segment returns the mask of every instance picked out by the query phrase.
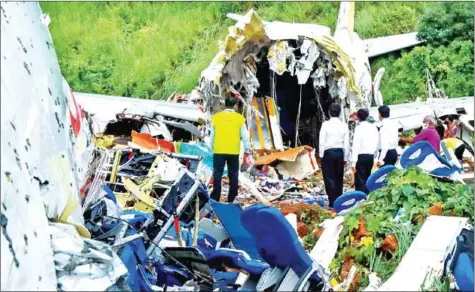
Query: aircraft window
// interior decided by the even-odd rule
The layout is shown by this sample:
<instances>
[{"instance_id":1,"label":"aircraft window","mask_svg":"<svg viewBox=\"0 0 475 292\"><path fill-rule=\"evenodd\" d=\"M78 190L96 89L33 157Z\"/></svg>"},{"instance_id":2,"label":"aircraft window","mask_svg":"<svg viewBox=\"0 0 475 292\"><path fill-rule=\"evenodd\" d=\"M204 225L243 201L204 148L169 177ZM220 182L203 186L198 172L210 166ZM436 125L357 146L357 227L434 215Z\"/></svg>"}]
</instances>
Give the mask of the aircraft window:
<instances>
[{"instance_id":1,"label":"aircraft window","mask_svg":"<svg viewBox=\"0 0 475 292\"><path fill-rule=\"evenodd\" d=\"M457 114L466 114L465 108L457 108L456 110Z\"/></svg>"}]
</instances>

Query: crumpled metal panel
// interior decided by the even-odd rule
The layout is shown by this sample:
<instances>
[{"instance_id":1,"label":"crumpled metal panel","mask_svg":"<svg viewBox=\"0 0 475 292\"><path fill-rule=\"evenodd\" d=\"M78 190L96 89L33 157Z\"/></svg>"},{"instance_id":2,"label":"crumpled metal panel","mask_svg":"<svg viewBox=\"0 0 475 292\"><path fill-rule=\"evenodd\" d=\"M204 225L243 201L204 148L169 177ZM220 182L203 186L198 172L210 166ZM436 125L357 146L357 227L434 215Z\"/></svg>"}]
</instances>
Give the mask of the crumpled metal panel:
<instances>
[{"instance_id":1,"label":"crumpled metal panel","mask_svg":"<svg viewBox=\"0 0 475 292\"><path fill-rule=\"evenodd\" d=\"M270 69L276 73L276 74L281 75L285 72L288 71L286 62L288 58L292 56L293 49L288 46L288 41L276 41L270 48L267 57L269 64Z\"/></svg>"},{"instance_id":2,"label":"crumpled metal panel","mask_svg":"<svg viewBox=\"0 0 475 292\"><path fill-rule=\"evenodd\" d=\"M298 84L302 85L306 83L308 79L313 68L315 62L320 55L320 51L316 44L312 40L305 39L299 50L302 52L302 57L297 61L295 74L297 75L298 80Z\"/></svg>"},{"instance_id":3,"label":"crumpled metal panel","mask_svg":"<svg viewBox=\"0 0 475 292\"><path fill-rule=\"evenodd\" d=\"M51 37L47 28L41 21L42 13L38 3L30 2L1 2L1 159L1 177L2 225L1 290L56 290L57 286L52 250L48 231L48 218L59 218L69 203L71 212L67 221L82 225L82 212L79 202L78 192L84 180L88 164L88 149L91 149L89 127L75 101L61 75Z\"/></svg>"},{"instance_id":4,"label":"crumpled metal panel","mask_svg":"<svg viewBox=\"0 0 475 292\"><path fill-rule=\"evenodd\" d=\"M121 260L108 244L95 240L82 239L79 235L74 227L70 225L50 223L49 230L51 237L52 246L54 251L54 257L57 271L58 283L58 287L65 291L104 291L115 284L120 277L127 274L127 269Z\"/></svg>"}]
</instances>

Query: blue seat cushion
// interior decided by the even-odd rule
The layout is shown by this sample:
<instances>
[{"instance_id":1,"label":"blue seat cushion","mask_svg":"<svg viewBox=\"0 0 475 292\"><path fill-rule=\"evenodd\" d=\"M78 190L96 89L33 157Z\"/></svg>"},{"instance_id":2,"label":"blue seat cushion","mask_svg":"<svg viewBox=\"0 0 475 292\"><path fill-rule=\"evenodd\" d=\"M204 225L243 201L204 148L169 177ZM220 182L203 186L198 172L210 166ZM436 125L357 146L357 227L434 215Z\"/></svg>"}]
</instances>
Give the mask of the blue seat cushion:
<instances>
[{"instance_id":1,"label":"blue seat cushion","mask_svg":"<svg viewBox=\"0 0 475 292\"><path fill-rule=\"evenodd\" d=\"M232 268L241 269L248 272L249 274L260 276L264 270L270 266L263 262L246 258L244 254L238 250L220 249L217 250L211 250L203 253L205 256L208 263L212 269L220 269L223 265Z\"/></svg>"},{"instance_id":2,"label":"blue seat cushion","mask_svg":"<svg viewBox=\"0 0 475 292\"><path fill-rule=\"evenodd\" d=\"M397 168L393 165L385 165L377 170L372 174L369 177L366 183L366 185L367 189L371 192L375 191L387 185L387 175Z\"/></svg>"},{"instance_id":3,"label":"blue seat cushion","mask_svg":"<svg viewBox=\"0 0 475 292\"><path fill-rule=\"evenodd\" d=\"M241 216L241 221L243 225L255 239L258 252L263 259L272 267L277 267L281 269L285 269L289 267L300 277L304 275L307 270L311 267L313 262L305 250L300 242L296 232L280 211L275 208L261 205L246 209ZM315 272L312 278L316 280L321 280Z\"/></svg>"},{"instance_id":4,"label":"blue seat cushion","mask_svg":"<svg viewBox=\"0 0 475 292\"><path fill-rule=\"evenodd\" d=\"M155 285L155 281L149 277L151 273L147 273L144 269L140 270L145 264L146 260L146 252L144 244L142 238L138 238L126 244L119 250L118 254L120 258L126 267L128 271L128 276L127 281L132 290L137 291L152 291L150 286L148 285L147 281ZM129 229L126 234L126 237L137 233L133 229ZM147 279L143 278L147 276Z\"/></svg>"},{"instance_id":5,"label":"blue seat cushion","mask_svg":"<svg viewBox=\"0 0 475 292\"><path fill-rule=\"evenodd\" d=\"M215 272L213 276L214 276L214 280L217 282L224 282L227 284L234 284L236 281L239 274L238 272Z\"/></svg>"},{"instance_id":6,"label":"blue seat cushion","mask_svg":"<svg viewBox=\"0 0 475 292\"><path fill-rule=\"evenodd\" d=\"M459 171L458 167L453 166L448 162L446 158L439 154L427 141L421 141L414 144L405 151L402 155L400 161L402 167L405 168L416 165L428 172L432 175L440 177L448 177L455 172ZM426 159L426 158L431 155L435 156L429 163Z\"/></svg>"},{"instance_id":7,"label":"blue seat cushion","mask_svg":"<svg viewBox=\"0 0 475 292\"><path fill-rule=\"evenodd\" d=\"M241 250L245 251L253 259L262 260L256 248L254 239L248 231L243 227L238 218L240 218L243 211L240 205L236 204L223 204L212 201L210 204L216 215L219 219L222 225L231 238L231 240L235 248Z\"/></svg>"},{"instance_id":8,"label":"blue seat cushion","mask_svg":"<svg viewBox=\"0 0 475 292\"><path fill-rule=\"evenodd\" d=\"M333 206L334 210L338 213L339 213L352 207L360 201L368 199L365 193L361 191L350 191L343 194L336 199Z\"/></svg>"},{"instance_id":9,"label":"blue seat cushion","mask_svg":"<svg viewBox=\"0 0 475 292\"><path fill-rule=\"evenodd\" d=\"M158 262L155 265L157 276L157 285L160 286L166 285L171 287L174 286L183 286L187 281L192 279L193 275L182 268L177 266L169 265L165 265Z\"/></svg>"},{"instance_id":10,"label":"blue seat cushion","mask_svg":"<svg viewBox=\"0 0 475 292\"><path fill-rule=\"evenodd\" d=\"M459 256L453 272L457 285L461 291L474 291L474 263L472 258L466 253L461 253Z\"/></svg>"}]
</instances>

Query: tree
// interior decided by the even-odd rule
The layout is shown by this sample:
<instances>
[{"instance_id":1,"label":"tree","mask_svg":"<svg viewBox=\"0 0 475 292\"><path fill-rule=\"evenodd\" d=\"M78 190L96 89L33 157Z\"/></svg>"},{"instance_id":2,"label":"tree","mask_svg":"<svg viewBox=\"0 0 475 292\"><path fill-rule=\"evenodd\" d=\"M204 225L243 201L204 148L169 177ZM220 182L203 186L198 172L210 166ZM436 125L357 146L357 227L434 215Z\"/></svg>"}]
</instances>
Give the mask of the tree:
<instances>
[{"instance_id":1,"label":"tree","mask_svg":"<svg viewBox=\"0 0 475 292\"><path fill-rule=\"evenodd\" d=\"M409 52L404 52L401 57L397 59L394 55L389 58L382 58L373 62L373 70L376 70L380 67L385 67L386 71L381 82L381 90L386 104L395 104L413 101L418 97L426 97L426 82L425 69L428 68L437 86L442 89L449 97L474 96L474 67L473 58L474 46L473 42L467 41L454 41L448 46L441 46L437 47L427 46L418 47Z\"/></svg>"},{"instance_id":2,"label":"tree","mask_svg":"<svg viewBox=\"0 0 475 292\"><path fill-rule=\"evenodd\" d=\"M436 5L431 7L426 10L421 19L418 30L418 38L422 40L426 40L428 44L436 46L447 45L456 40L470 40L473 44L474 36L474 2L441 2Z\"/></svg>"}]
</instances>

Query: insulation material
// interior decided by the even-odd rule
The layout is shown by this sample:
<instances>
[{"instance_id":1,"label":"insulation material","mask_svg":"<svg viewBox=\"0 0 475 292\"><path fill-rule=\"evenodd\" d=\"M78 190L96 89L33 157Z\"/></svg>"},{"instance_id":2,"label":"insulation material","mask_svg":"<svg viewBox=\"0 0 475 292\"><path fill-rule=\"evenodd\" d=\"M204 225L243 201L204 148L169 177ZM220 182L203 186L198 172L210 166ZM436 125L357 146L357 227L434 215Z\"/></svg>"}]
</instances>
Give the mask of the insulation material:
<instances>
[{"instance_id":1,"label":"insulation material","mask_svg":"<svg viewBox=\"0 0 475 292\"><path fill-rule=\"evenodd\" d=\"M202 77L216 84L220 83L221 76L226 63L231 57L249 41L258 41L263 39L265 35L264 25L257 15L254 10L250 10L241 21L237 22L235 25L230 27L228 35L224 41L220 45L219 51L212 61L208 68L202 72Z\"/></svg>"},{"instance_id":2,"label":"insulation material","mask_svg":"<svg viewBox=\"0 0 475 292\"><path fill-rule=\"evenodd\" d=\"M337 79L335 79L331 78L329 93L334 98L338 98L342 100L345 100L348 94L347 88L346 79L345 77L341 77Z\"/></svg>"},{"instance_id":3,"label":"insulation material","mask_svg":"<svg viewBox=\"0 0 475 292\"><path fill-rule=\"evenodd\" d=\"M325 34L310 34L301 48L304 56L298 62L293 54L288 55L285 40L289 38L283 30L280 38L278 32L273 30L272 42L267 35L262 22L254 11L251 10L234 25L229 28L229 34L221 45L218 53L207 68L202 73L200 87L206 106L206 110L210 111L214 100L221 98L221 92L232 83L236 84L237 76L233 73L231 77L227 72L242 72L238 70L227 70L227 65L235 54L239 54L239 60L252 50L248 46L252 46L258 49L264 46L270 47L268 59L272 70L278 73L289 71L291 75L298 74L299 84L305 84L312 72L314 63L320 55L324 61L316 65L332 70L328 73L339 77L345 77L346 83L339 82L338 86L346 86L346 91L354 93L357 104L363 104L360 89L355 78L355 70L351 59L340 47L333 38ZM249 66L248 61L241 65L246 76L238 82L243 85L242 95L246 97L249 103L257 91L259 84L253 66ZM289 62L287 69L283 68L285 55ZM342 90L340 96L347 96ZM230 66L235 68L235 64Z\"/></svg>"},{"instance_id":4,"label":"insulation material","mask_svg":"<svg viewBox=\"0 0 475 292\"><path fill-rule=\"evenodd\" d=\"M320 54L320 52L315 42L306 38L300 48L301 54L302 52L302 57L297 61L295 73L298 79L298 84L302 85L306 83L313 69L314 64Z\"/></svg>"},{"instance_id":5,"label":"insulation material","mask_svg":"<svg viewBox=\"0 0 475 292\"><path fill-rule=\"evenodd\" d=\"M322 88L326 86L328 73L327 72L324 68L318 67L310 77L314 80L313 81L314 88L318 89Z\"/></svg>"},{"instance_id":6,"label":"insulation material","mask_svg":"<svg viewBox=\"0 0 475 292\"><path fill-rule=\"evenodd\" d=\"M295 178L299 180L304 179L315 173L318 169L318 167L315 156L315 149L310 150L305 147L297 156L294 161L284 161L278 164L275 168L285 177L291 177Z\"/></svg>"},{"instance_id":7,"label":"insulation material","mask_svg":"<svg viewBox=\"0 0 475 292\"><path fill-rule=\"evenodd\" d=\"M2 135L1 148L2 169L1 177L2 225L1 290L37 290L48 291L57 289L52 248L48 232L48 218L52 219L59 218L63 213L69 215L66 220L83 226L82 210L79 201L79 191L85 181L92 147L89 124L61 74L50 34L46 26L41 23L42 13L38 3L32 2L20 3L2 2L1 33L2 64L1 69L1 131Z\"/></svg>"},{"instance_id":8,"label":"insulation material","mask_svg":"<svg viewBox=\"0 0 475 292\"><path fill-rule=\"evenodd\" d=\"M293 55L292 52L292 48L290 48L287 41L277 41L270 47L267 56L270 68L273 71L277 74L280 75L287 71L287 62L286 64L288 58Z\"/></svg>"}]
</instances>

